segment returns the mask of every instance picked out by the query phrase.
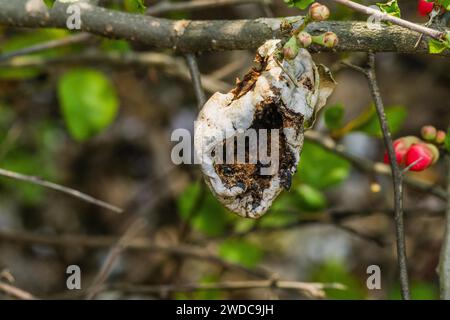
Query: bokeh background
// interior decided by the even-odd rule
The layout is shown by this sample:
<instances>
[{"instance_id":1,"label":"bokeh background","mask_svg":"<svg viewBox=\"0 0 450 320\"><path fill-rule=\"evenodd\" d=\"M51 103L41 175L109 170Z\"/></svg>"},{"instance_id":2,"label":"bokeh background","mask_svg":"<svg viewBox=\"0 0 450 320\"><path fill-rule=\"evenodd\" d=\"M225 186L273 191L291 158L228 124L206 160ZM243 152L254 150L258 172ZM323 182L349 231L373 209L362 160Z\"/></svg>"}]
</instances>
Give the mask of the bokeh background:
<instances>
[{"instance_id":1,"label":"bokeh background","mask_svg":"<svg viewBox=\"0 0 450 320\"><path fill-rule=\"evenodd\" d=\"M299 168L290 192L284 192L267 214L257 221L242 219L225 210L212 196L202 180L198 166L188 165L175 166L170 159L172 131L177 128L192 129L198 110L195 95L183 57L170 51L159 51L123 41L92 37L85 42L0 63L0 168L36 176L74 188L125 209L121 214L89 204L69 196L21 181L0 178L0 268L4 281L12 275L16 286L40 298L84 298L109 261L113 263L102 282L105 286L95 296L100 299L181 298L203 299L308 298L303 292L268 289L179 292L175 290L137 290L139 286L174 285L254 280L261 269L280 279L310 282L338 282L347 286L346 290L325 290L329 298L358 299L399 299L399 293L392 207L391 179L357 171L351 163L310 142L305 143ZM450 122L450 60L443 57L384 53L378 55L378 78L394 136L418 135L422 125L430 124L445 130ZM352 153L372 161L382 161L384 151L367 84L363 76L339 65L339 61L359 55L328 53L314 55L314 59L334 69L338 85L328 104L328 117L343 114L341 121L324 120L323 112L315 130L332 135ZM444 227L444 201L428 193L406 187L405 193L407 246L413 299L435 299L439 296L436 270ZM198 61L208 96L217 90L228 90L252 65L254 51L200 52ZM279 17L301 14L300 10L289 8L280 0L275 0L268 10L257 3L187 12L170 12L162 16L175 19L252 19L272 14ZM70 35L68 31L12 29L0 26L0 54ZM445 165L439 163L424 172L411 174L417 178L438 185L444 185ZM66 287L66 268L74 263L82 269L82 291L68 291ZM381 267L382 290L368 290L366 268L373 263ZM426 21L416 13L416 1L399 0L403 18L418 22ZM367 18L323 0L332 10L332 19L346 20ZM106 57L141 56L150 52L158 54L149 62L128 64ZM102 1L120 10L136 11L132 1ZM196 248L200 255L175 254L168 248ZM201 255L211 255L245 268L228 267ZM28 65L22 68L10 66L17 59ZM127 248L124 238L133 240L134 246ZM146 1L149 9L159 1ZM365 4L373 4L377 1L358 1Z\"/></svg>"}]
</instances>

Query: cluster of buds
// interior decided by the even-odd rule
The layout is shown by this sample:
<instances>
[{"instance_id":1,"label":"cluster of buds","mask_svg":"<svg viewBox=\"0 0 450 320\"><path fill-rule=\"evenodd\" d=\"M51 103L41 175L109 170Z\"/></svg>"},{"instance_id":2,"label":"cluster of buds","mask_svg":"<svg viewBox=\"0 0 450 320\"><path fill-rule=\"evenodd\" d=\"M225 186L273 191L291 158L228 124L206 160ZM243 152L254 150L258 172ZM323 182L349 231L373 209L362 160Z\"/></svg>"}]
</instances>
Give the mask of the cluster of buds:
<instances>
[{"instance_id":1,"label":"cluster of buds","mask_svg":"<svg viewBox=\"0 0 450 320\"><path fill-rule=\"evenodd\" d=\"M422 127L421 132L422 139L415 136L406 136L395 140L393 144L397 163L402 167L404 167L412 171L423 171L438 161L439 157L439 151L438 147L444 144L446 136L445 132L441 130L437 130L434 126L429 125ZM384 162L388 164L389 162L389 158L387 152L384 153Z\"/></svg>"},{"instance_id":2,"label":"cluster of buds","mask_svg":"<svg viewBox=\"0 0 450 320\"><path fill-rule=\"evenodd\" d=\"M300 31L292 37L287 41L283 48L283 55L285 59L290 60L294 59L297 55L299 51L299 48L305 48L309 47L313 43L323 46L327 48L331 48L335 47L338 43L338 38L336 34L330 31L326 32L322 34L313 36L305 31ZM329 18L330 14L328 7L319 3L315 2L310 6L308 14L306 21L313 21L318 22L323 21Z\"/></svg>"},{"instance_id":3,"label":"cluster of buds","mask_svg":"<svg viewBox=\"0 0 450 320\"><path fill-rule=\"evenodd\" d=\"M437 147L431 143L427 143L419 138L414 136L405 136L394 141L394 149L397 163L402 167L405 167L412 171L423 171L435 163L439 158L439 151ZM384 162L388 164L389 162L387 151L384 156Z\"/></svg>"},{"instance_id":4,"label":"cluster of buds","mask_svg":"<svg viewBox=\"0 0 450 320\"><path fill-rule=\"evenodd\" d=\"M422 126L421 132L422 138L427 141L436 144L436 145L440 145L444 143L446 136L446 132L442 130L437 130L434 126L428 125L423 127Z\"/></svg>"}]
</instances>

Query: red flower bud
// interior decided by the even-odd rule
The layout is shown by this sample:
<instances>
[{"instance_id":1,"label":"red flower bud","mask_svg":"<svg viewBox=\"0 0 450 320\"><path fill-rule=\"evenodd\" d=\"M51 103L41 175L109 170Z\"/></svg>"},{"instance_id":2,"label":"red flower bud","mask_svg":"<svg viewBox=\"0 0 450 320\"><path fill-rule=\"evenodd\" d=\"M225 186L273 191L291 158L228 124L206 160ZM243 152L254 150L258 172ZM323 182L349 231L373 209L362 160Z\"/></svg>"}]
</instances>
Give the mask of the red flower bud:
<instances>
[{"instance_id":1,"label":"red flower bud","mask_svg":"<svg viewBox=\"0 0 450 320\"><path fill-rule=\"evenodd\" d=\"M396 160L399 165L403 165L404 164L405 156L409 146L407 145L405 139L404 141L404 137L399 139L395 140L393 144L396 157ZM384 155L384 163L388 164L390 163L389 158L387 151L386 151Z\"/></svg>"},{"instance_id":2,"label":"red flower bud","mask_svg":"<svg viewBox=\"0 0 450 320\"><path fill-rule=\"evenodd\" d=\"M411 171L422 171L426 169L436 162L439 156L439 152L435 146L430 144L420 143L411 145L406 154L405 162L406 166L412 165L410 168Z\"/></svg>"},{"instance_id":3,"label":"red flower bud","mask_svg":"<svg viewBox=\"0 0 450 320\"><path fill-rule=\"evenodd\" d=\"M327 6L321 4L316 2L311 5L309 9L309 15L313 21L323 21L329 18L330 14L330 12Z\"/></svg>"},{"instance_id":4,"label":"red flower bud","mask_svg":"<svg viewBox=\"0 0 450 320\"><path fill-rule=\"evenodd\" d=\"M421 130L421 134L423 138L424 139L428 141L432 141L436 139L436 137L437 131L435 127L430 125L426 125L428 126L423 126Z\"/></svg>"},{"instance_id":5,"label":"red flower bud","mask_svg":"<svg viewBox=\"0 0 450 320\"><path fill-rule=\"evenodd\" d=\"M437 144L441 144L445 142L446 134L446 132L441 130L439 130L438 132L437 130L435 141Z\"/></svg>"},{"instance_id":6,"label":"red flower bud","mask_svg":"<svg viewBox=\"0 0 450 320\"><path fill-rule=\"evenodd\" d=\"M418 0L418 11L420 15L425 16L431 13L432 9L433 11L434 3L432 2L428 2L424 0Z\"/></svg>"}]
</instances>

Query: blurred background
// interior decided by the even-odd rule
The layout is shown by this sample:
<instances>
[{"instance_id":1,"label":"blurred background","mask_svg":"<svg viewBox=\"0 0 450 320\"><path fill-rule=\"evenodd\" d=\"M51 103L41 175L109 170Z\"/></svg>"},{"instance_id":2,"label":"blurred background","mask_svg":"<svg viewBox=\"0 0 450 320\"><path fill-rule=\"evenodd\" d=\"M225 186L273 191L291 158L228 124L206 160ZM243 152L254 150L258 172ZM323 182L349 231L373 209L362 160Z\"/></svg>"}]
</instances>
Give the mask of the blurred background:
<instances>
[{"instance_id":1,"label":"blurred background","mask_svg":"<svg viewBox=\"0 0 450 320\"><path fill-rule=\"evenodd\" d=\"M358 170L352 163L308 141L304 145L300 164L291 190L282 194L269 212L257 221L240 218L224 209L213 197L204 183L198 166L188 165L175 166L170 159L172 130L179 128L192 129L198 111L196 99L184 58L170 51L159 51L123 41L89 37L84 42L0 62L0 168L35 176L73 188L124 209L123 214L98 207L75 198L22 181L0 178L0 272L2 279L40 298L85 298L94 284L101 284L94 297L101 299L181 298L204 299L237 299L264 298L301 299L310 297L302 291L273 289L180 291L176 286L274 278L306 282L343 283L347 290L326 289L327 298L360 299L399 299L399 292L392 207L391 179ZM378 78L394 137L417 135L423 125L431 124L445 131L450 122L450 60L443 57L378 53ZM333 68L338 85L314 129L337 139L351 153L370 161L383 161L384 149L367 84L363 76L339 65L341 59L361 59L359 55L330 53L314 55L314 59ZM406 228L412 295L416 299L438 299L437 267L441 240L444 230L444 201L434 195L405 186ZM218 90L225 92L252 67L254 51L200 52L198 61L207 96ZM255 3L192 11L161 12L159 16L175 19L250 19L272 15L278 17L302 14L298 9L289 8L280 0L275 0L268 6ZM48 29L32 30L0 27L0 55L43 42L69 36L69 31ZM423 172L409 174L420 180L443 186L445 174L443 162ZM68 291L66 287L66 267L74 264L80 266L82 273L82 290ZM367 290L367 267L374 264L380 266L382 274L382 290ZM417 22L426 22L417 13L417 1L398 0L403 18ZM330 8L334 20L363 20L367 18L324 0ZM102 1L105 6L132 12L138 11L133 1ZM150 10L163 1L145 1ZM124 62L123 55L131 57L134 62ZM377 1L358 1L365 4L373 4Z\"/></svg>"}]
</instances>

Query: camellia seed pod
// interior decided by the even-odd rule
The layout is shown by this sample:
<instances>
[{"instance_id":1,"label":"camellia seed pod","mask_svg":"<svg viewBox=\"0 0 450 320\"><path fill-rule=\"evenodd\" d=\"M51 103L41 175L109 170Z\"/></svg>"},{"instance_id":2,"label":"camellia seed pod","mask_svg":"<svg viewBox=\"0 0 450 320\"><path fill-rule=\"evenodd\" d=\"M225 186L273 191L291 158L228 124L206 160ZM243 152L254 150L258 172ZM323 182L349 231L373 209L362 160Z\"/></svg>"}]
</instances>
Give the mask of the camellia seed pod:
<instances>
[{"instance_id":1,"label":"camellia seed pod","mask_svg":"<svg viewBox=\"0 0 450 320\"><path fill-rule=\"evenodd\" d=\"M321 65L316 66L307 50L301 48L295 58L291 60L283 59L281 40L269 40L258 49L255 61L257 66L248 72L241 81L237 82L236 87L227 94L215 93L204 105L195 124L195 155L200 161L203 174L206 182L217 199L230 210L243 217L258 218L265 213L282 190L290 188L292 176L296 171L302 147L305 127L314 121L315 114L324 104L334 88L335 83L327 69Z\"/></svg>"}]
</instances>

